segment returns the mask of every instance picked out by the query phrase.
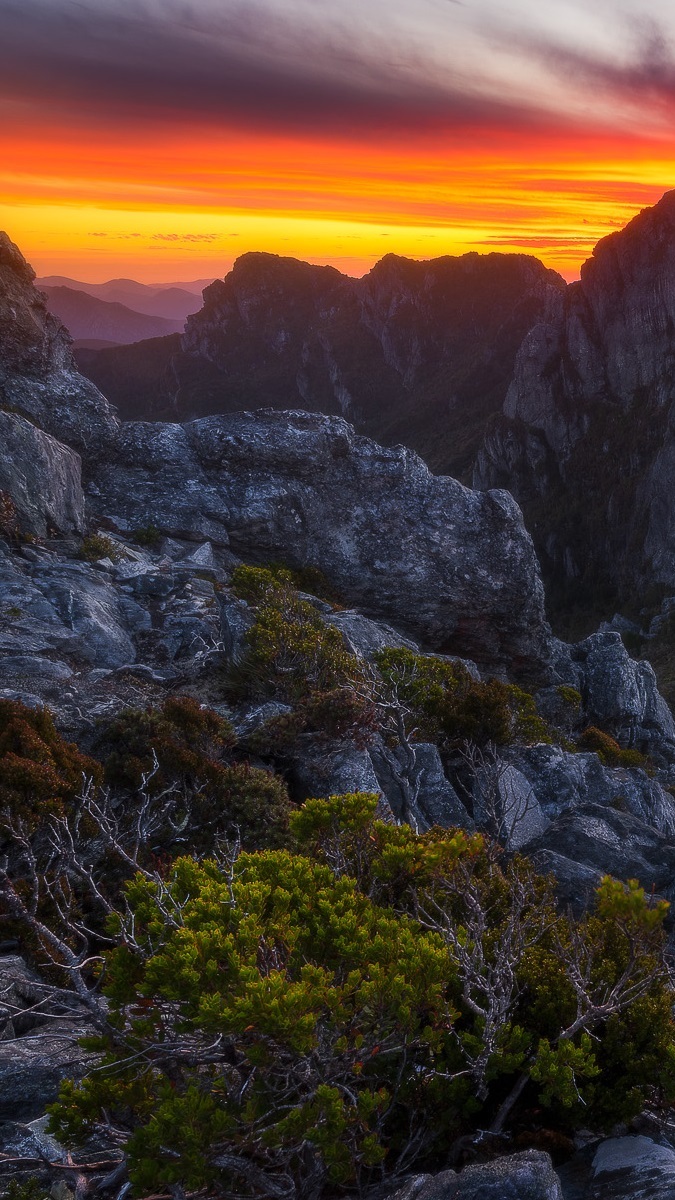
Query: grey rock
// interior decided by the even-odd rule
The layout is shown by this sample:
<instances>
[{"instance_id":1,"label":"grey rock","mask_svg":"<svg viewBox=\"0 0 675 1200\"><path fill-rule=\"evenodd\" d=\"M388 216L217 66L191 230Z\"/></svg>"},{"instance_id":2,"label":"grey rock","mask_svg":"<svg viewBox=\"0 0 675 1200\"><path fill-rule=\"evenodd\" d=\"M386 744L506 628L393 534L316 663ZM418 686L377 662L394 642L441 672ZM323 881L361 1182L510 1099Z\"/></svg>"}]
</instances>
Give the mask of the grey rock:
<instances>
[{"instance_id":1,"label":"grey rock","mask_svg":"<svg viewBox=\"0 0 675 1200\"><path fill-rule=\"evenodd\" d=\"M405 637L386 624L374 621L353 610L333 612L329 610L326 616L326 623L338 629L342 635L347 649L369 660L380 650L389 648L419 651L417 643Z\"/></svg>"},{"instance_id":2,"label":"grey rock","mask_svg":"<svg viewBox=\"0 0 675 1200\"><path fill-rule=\"evenodd\" d=\"M552 849L533 850L531 845L528 849L528 854L541 874L554 876L556 894L563 909L571 908L573 912L580 914L590 906L593 900L594 894L602 879L604 872L600 869L583 864L561 854Z\"/></svg>"},{"instance_id":3,"label":"grey rock","mask_svg":"<svg viewBox=\"0 0 675 1200\"><path fill-rule=\"evenodd\" d=\"M60 1016L58 1007L50 998L53 989L28 968L22 958L11 955L0 958L0 1120L30 1120L40 1116L48 1103L54 1101L63 1078L79 1078L95 1060L95 1056L79 1047L79 1040L87 1030L86 1017Z\"/></svg>"},{"instance_id":4,"label":"grey rock","mask_svg":"<svg viewBox=\"0 0 675 1200\"><path fill-rule=\"evenodd\" d=\"M72 668L60 661L49 660L40 656L18 655L7 655L0 658L0 668L7 677L24 676L38 676L44 679L63 680L71 678L73 674Z\"/></svg>"},{"instance_id":5,"label":"grey rock","mask_svg":"<svg viewBox=\"0 0 675 1200\"><path fill-rule=\"evenodd\" d=\"M325 752L313 750L311 745L305 745L294 760L293 773L294 790L300 800L361 792L382 796L383 794L368 751L346 744L341 749Z\"/></svg>"},{"instance_id":6,"label":"grey rock","mask_svg":"<svg viewBox=\"0 0 675 1200\"><path fill-rule=\"evenodd\" d=\"M65 533L82 530L84 525L84 497L81 485L81 465L79 456L71 449L34 426L31 422L18 414L0 411L0 492L9 496L15 508L17 529L23 533L44 536L49 532Z\"/></svg>"},{"instance_id":7,"label":"grey rock","mask_svg":"<svg viewBox=\"0 0 675 1200\"><path fill-rule=\"evenodd\" d=\"M211 543L207 541L202 544L181 558L180 562L196 569L205 567L214 569L218 569L218 564Z\"/></svg>"},{"instance_id":8,"label":"grey rock","mask_svg":"<svg viewBox=\"0 0 675 1200\"><path fill-rule=\"evenodd\" d=\"M629 813L587 802L582 807L569 809L552 821L543 834L528 845L528 855L537 859L540 851L557 855L578 866L622 879L636 878L649 893L652 889L669 899L673 892L675 877L675 847L671 838L659 833ZM570 879L570 872L567 868L565 873Z\"/></svg>"},{"instance_id":9,"label":"grey rock","mask_svg":"<svg viewBox=\"0 0 675 1200\"><path fill-rule=\"evenodd\" d=\"M458 1175L453 1170L447 1170L435 1176L424 1174L412 1177L404 1186L395 1193L391 1200L455 1200L458 1193L459 1179Z\"/></svg>"},{"instance_id":10,"label":"grey rock","mask_svg":"<svg viewBox=\"0 0 675 1200\"><path fill-rule=\"evenodd\" d=\"M370 749L369 753L379 786L397 819L403 819L408 805L406 797L406 781L415 796L411 814L418 829L424 831L435 825L472 829L474 824L465 806L445 774L437 746L431 743L414 743L415 764L412 771L407 763L407 757L401 748L392 749L377 741Z\"/></svg>"},{"instance_id":11,"label":"grey rock","mask_svg":"<svg viewBox=\"0 0 675 1200\"><path fill-rule=\"evenodd\" d=\"M279 717L287 715L293 711L290 706L277 701L269 701L261 705L254 706L236 714L233 719L233 724L238 737L244 739L261 729L269 722Z\"/></svg>"},{"instance_id":12,"label":"grey rock","mask_svg":"<svg viewBox=\"0 0 675 1200\"><path fill-rule=\"evenodd\" d=\"M254 623L254 614L246 602L228 594L224 594L219 599L220 606L221 634L223 642L224 652L229 660L234 664L239 663L245 654L247 646L246 635Z\"/></svg>"},{"instance_id":13,"label":"grey rock","mask_svg":"<svg viewBox=\"0 0 675 1200\"><path fill-rule=\"evenodd\" d=\"M44 295L33 286L34 273L5 233L0 234L0 406L19 413L48 434L89 455L98 452L115 437L118 425L112 409L96 387L76 371L68 332L47 310Z\"/></svg>"},{"instance_id":14,"label":"grey rock","mask_svg":"<svg viewBox=\"0 0 675 1200\"><path fill-rule=\"evenodd\" d=\"M258 559L279 558L296 567L308 565L320 568L341 592L371 617L395 620L405 635L423 639L430 648L467 657L496 670L543 675L551 636L544 614L543 590L532 545L513 499L505 492L475 493L450 478L432 476L418 457L400 446L387 450L357 435L344 420L307 414L262 411L201 419L185 426L128 424L121 431L115 455L97 473L96 509L125 528L152 522L170 536L200 536Z\"/></svg>"},{"instance_id":15,"label":"grey rock","mask_svg":"<svg viewBox=\"0 0 675 1200\"><path fill-rule=\"evenodd\" d=\"M655 778L651 778L641 769L611 768L604 766L595 753L572 753L551 745L542 744L528 747L515 747L505 752L508 759L528 781L546 818L553 819L568 809L591 803L631 814L663 835L675 836L675 799Z\"/></svg>"},{"instance_id":16,"label":"grey rock","mask_svg":"<svg viewBox=\"0 0 675 1200\"><path fill-rule=\"evenodd\" d=\"M526 776L511 763L499 760L494 763L488 763L477 771L473 784L473 814L478 828L486 830L510 850L520 849L543 833L548 823L534 788Z\"/></svg>"},{"instance_id":17,"label":"grey rock","mask_svg":"<svg viewBox=\"0 0 675 1200\"><path fill-rule=\"evenodd\" d=\"M670 1146L660 1145L645 1136L612 1138L602 1143L595 1154L592 1167L592 1176L587 1195L587 1200L671 1200L675 1194L675 1152Z\"/></svg>"},{"instance_id":18,"label":"grey rock","mask_svg":"<svg viewBox=\"0 0 675 1200\"><path fill-rule=\"evenodd\" d=\"M554 1169L549 1154L531 1150L497 1159L490 1163L467 1166L459 1176L459 1184L453 1200L525 1200L563 1200L560 1180Z\"/></svg>"},{"instance_id":19,"label":"grey rock","mask_svg":"<svg viewBox=\"0 0 675 1200\"><path fill-rule=\"evenodd\" d=\"M675 722L665 702L659 693L653 668L648 662L632 660L624 647L619 633L612 631L595 634L573 648L572 653L581 668L581 686L588 720L613 734L624 745L636 745L646 751L675 758Z\"/></svg>"}]
</instances>

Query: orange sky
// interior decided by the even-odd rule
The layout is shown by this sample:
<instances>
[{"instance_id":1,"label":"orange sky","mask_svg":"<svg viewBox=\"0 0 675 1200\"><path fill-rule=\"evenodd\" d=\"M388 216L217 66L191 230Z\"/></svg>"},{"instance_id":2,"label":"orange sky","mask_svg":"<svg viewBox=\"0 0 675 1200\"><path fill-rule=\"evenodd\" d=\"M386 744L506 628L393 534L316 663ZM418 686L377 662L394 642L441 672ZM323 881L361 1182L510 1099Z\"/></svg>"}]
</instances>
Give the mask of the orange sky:
<instances>
[{"instance_id":1,"label":"orange sky","mask_svg":"<svg viewBox=\"0 0 675 1200\"><path fill-rule=\"evenodd\" d=\"M41 48L26 40L29 51L43 54L44 71L29 79L2 59L2 9L0 5L0 222L40 274L63 274L95 282L122 275L157 282L225 274L236 256L248 250L265 250L333 264L348 273L360 274L388 251L421 258L476 249L533 253L572 279L598 239L617 228L675 184L675 146L669 130L670 93L607 76L605 63L597 108L584 110L578 87L570 104L540 102L513 87L507 101L496 95L492 70L479 95L464 81L423 88L419 61L412 85L408 63L398 91L389 87L386 71L376 86L354 73L331 84L303 77L300 65L280 82L266 61L249 65L247 44L240 81L224 101L217 87L203 94L186 79L185 102L166 85L182 71L165 49L166 69L154 79L126 72L126 59L102 60L100 90L90 60L104 42L72 66L55 36ZM21 13L46 0L24 0L7 29L15 60L21 49ZM249 77L261 78L264 104L250 97ZM196 69L204 71L204 38L195 40ZM312 119L313 88L323 109ZM622 118L612 122L612 95Z\"/></svg>"}]
</instances>

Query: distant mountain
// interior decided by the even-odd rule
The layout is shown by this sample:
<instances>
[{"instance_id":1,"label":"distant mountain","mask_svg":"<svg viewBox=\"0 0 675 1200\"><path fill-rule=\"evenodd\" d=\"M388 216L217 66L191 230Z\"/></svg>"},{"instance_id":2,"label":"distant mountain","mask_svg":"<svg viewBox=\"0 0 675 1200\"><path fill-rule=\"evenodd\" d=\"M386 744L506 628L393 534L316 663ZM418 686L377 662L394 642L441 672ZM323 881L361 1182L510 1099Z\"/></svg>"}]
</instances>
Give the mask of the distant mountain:
<instances>
[{"instance_id":1,"label":"distant mountain","mask_svg":"<svg viewBox=\"0 0 675 1200\"><path fill-rule=\"evenodd\" d=\"M103 341L116 344L126 344L153 337L172 334L183 329L184 320L148 315L132 309L120 303L102 300L78 290L61 286L43 288L49 310L62 321L75 341Z\"/></svg>"},{"instance_id":2,"label":"distant mountain","mask_svg":"<svg viewBox=\"0 0 675 1200\"><path fill-rule=\"evenodd\" d=\"M36 285L44 290L63 287L79 291L103 301L121 304L139 313L184 322L186 318L200 308L202 291L212 280L201 280L183 284L145 285L131 279L114 279L101 284L91 284L61 276L47 276L37 280Z\"/></svg>"},{"instance_id":3,"label":"distant mountain","mask_svg":"<svg viewBox=\"0 0 675 1200\"><path fill-rule=\"evenodd\" d=\"M264 253L249 253L238 259L229 275L205 289L203 308L188 319L184 337L92 352L78 358L81 368L116 406L123 418L183 420L208 414L258 408L299 409L345 416L360 432L390 444L401 441L420 452L432 468L467 478L489 417L501 410L521 342L532 326L553 312L566 285L560 276L529 255L475 254L418 262L389 254L361 280L346 276L333 269Z\"/></svg>"}]
</instances>

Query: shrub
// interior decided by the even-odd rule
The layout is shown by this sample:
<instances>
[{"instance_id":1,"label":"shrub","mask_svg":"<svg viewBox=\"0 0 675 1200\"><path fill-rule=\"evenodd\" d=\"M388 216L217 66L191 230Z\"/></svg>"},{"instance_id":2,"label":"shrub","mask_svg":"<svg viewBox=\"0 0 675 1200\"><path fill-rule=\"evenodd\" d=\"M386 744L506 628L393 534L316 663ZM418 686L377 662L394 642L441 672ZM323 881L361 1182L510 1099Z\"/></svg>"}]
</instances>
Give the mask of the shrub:
<instances>
[{"instance_id":1,"label":"shrub","mask_svg":"<svg viewBox=\"0 0 675 1200\"><path fill-rule=\"evenodd\" d=\"M113 562L119 561L123 555L118 544L108 537L102 534L92 534L85 537L80 545L79 557L91 563L108 557Z\"/></svg>"},{"instance_id":2,"label":"shrub","mask_svg":"<svg viewBox=\"0 0 675 1200\"><path fill-rule=\"evenodd\" d=\"M19 534L19 525L18 516L15 504L10 494L6 491L0 489L0 536L4 537L12 541L18 538Z\"/></svg>"},{"instance_id":3,"label":"shrub","mask_svg":"<svg viewBox=\"0 0 675 1200\"><path fill-rule=\"evenodd\" d=\"M237 740L231 723L188 696L170 696L161 709L126 710L99 733L96 749L105 762L105 781L114 791L127 795L130 808L133 796L142 788L148 796L165 799L165 816L156 833L156 842L168 849L189 839L192 851L212 851L216 838L240 836L246 846L278 845L284 838L290 804L284 781L266 771L241 762L227 760Z\"/></svg>"},{"instance_id":4,"label":"shrub","mask_svg":"<svg viewBox=\"0 0 675 1200\"><path fill-rule=\"evenodd\" d=\"M81 753L74 744L64 741L57 731L50 713L45 709L31 709L19 702L0 699L0 808L33 824L46 814L62 812L82 789L84 779L90 778L100 782L101 772L99 764Z\"/></svg>"},{"instance_id":5,"label":"shrub","mask_svg":"<svg viewBox=\"0 0 675 1200\"><path fill-rule=\"evenodd\" d=\"M275 570L242 566L233 573L232 584L236 594L256 608L255 622L246 635L248 651L233 675L232 686L238 694L255 698L274 696L290 703L301 701L313 693L327 692L359 678L362 672L360 661L346 650L340 631L326 624L312 604L299 598L290 573L281 567Z\"/></svg>"},{"instance_id":6,"label":"shrub","mask_svg":"<svg viewBox=\"0 0 675 1200\"><path fill-rule=\"evenodd\" d=\"M394 1164L420 1133L426 1114L421 1076L431 1065L454 1019L445 998L449 956L439 936L423 932L416 923L372 903L349 878L336 879L329 868L305 857L270 853L241 856L231 880L210 863L176 862L168 886L181 923L171 928L159 889L138 878L127 889L139 947L133 956L123 947L108 956L108 993L115 1023L125 1028L125 1051L109 1043L107 1065L79 1087L67 1086L53 1112L53 1126L60 1136L79 1139L103 1113L131 1135L127 1146L133 1182L139 1190L213 1187L221 1196L240 1192L247 1183L257 1194L275 1195L289 1175L298 1183L297 1195L316 1194L322 1180L344 1185L362 1182L389 1156ZM193 1056L177 1055L166 1042L169 1025L194 1044ZM201 1061L200 1048L221 1046Z\"/></svg>"},{"instance_id":7,"label":"shrub","mask_svg":"<svg viewBox=\"0 0 675 1200\"><path fill-rule=\"evenodd\" d=\"M594 726L589 726L579 737L578 743L581 748L595 752L603 764L612 767L632 768L637 767L645 768L649 763L648 758L635 749L622 749L617 741L608 734Z\"/></svg>"},{"instance_id":8,"label":"shrub","mask_svg":"<svg viewBox=\"0 0 675 1200\"><path fill-rule=\"evenodd\" d=\"M131 532L131 539L138 545L149 548L156 548L161 542L163 538L162 532L153 525L149 524L145 526L137 528Z\"/></svg>"},{"instance_id":9,"label":"shrub","mask_svg":"<svg viewBox=\"0 0 675 1200\"><path fill-rule=\"evenodd\" d=\"M462 662L450 662L431 656L423 656L406 649L385 649L375 654L375 661L384 682L402 704L408 707L422 734L434 740L442 738L452 746L468 741L482 747L487 744L502 745L515 741L551 741L550 730L537 714L533 697L518 687L493 679L486 682L474 679Z\"/></svg>"},{"instance_id":10,"label":"shrub","mask_svg":"<svg viewBox=\"0 0 675 1200\"><path fill-rule=\"evenodd\" d=\"M648 1095L675 1098L675 1032L663 953L664 902L649 902L638 884L605 879L598 890L595 911L577 922L555 910L552 881L538 875L524 857L505 860L485 837L436 829L424 835L376 820L376 797L358 794L311 801L291 819L301 854L284 851L244 854L224 867L181 858L162 881L139 875L126 886L127 913L110 921L117 946L107 956L108 1032L99 1043L104 1063L79 1086L65 1085L51 1118L60 1137L78 1141L105 1122L126 1140L133 1183L138 1190L209 1189L216 1195L246 1194L318 1196L324 1185L364 1189L422 1155L447 1152L448 1138L472 1128L499 1130L522 1096L526 1108L536 1102L567 1128L589 1121L604 1129L637 1113Z\"/></svg>"}]
</instances>

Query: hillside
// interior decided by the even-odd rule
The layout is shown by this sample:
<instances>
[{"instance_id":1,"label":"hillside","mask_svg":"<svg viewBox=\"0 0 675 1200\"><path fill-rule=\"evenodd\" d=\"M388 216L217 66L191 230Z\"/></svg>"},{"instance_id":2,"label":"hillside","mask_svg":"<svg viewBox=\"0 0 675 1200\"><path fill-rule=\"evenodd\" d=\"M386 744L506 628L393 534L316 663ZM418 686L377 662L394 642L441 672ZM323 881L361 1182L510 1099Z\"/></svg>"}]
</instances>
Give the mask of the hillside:
<instances>
[{"instance_id":1,"label":"hillside","mask_svg":"<svg viewBox=\"0 0 675 1200\"><path fill-rule=\"evenodd\" d=\"M96 339L121 344L179 332L183 329L184 321L157 316L149 316L117 302L101 300L80 291L66 287L47 287L43 289L47 299L48 308L65 325L75 342Z\"/></svg>"}]
</instances>

